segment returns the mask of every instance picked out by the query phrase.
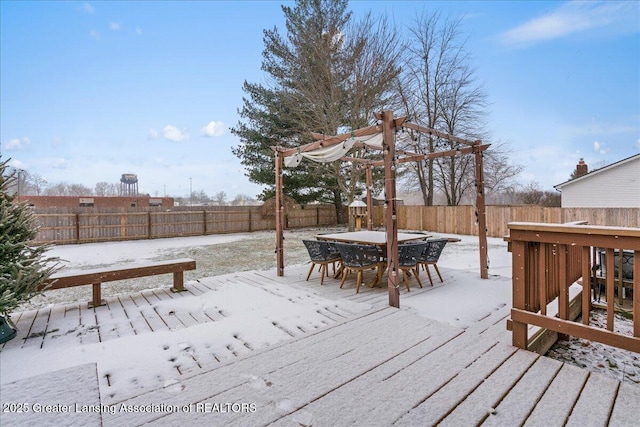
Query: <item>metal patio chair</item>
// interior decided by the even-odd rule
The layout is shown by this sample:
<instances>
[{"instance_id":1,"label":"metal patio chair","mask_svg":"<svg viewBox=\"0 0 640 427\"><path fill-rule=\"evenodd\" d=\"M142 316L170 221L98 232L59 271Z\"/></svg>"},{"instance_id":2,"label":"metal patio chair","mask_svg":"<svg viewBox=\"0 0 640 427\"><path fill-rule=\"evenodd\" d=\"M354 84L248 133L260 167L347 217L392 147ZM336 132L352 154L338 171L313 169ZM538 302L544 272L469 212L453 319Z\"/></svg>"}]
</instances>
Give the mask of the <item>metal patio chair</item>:
<instances>
[{"instance_id":1,"label":"metal patio chair","mask_svg":"<svg viewBox=\"0 0 640 427\"><path fill-rule=\"evenodd\" d=\"M335 248L332 243L324 241L314 240L302 240L310 256L311 264L306 280L308 281L313 270L316 265L320 265L321 281L322 286L325 275L328 277L328 265L332 263L334 274L335 272L335 263L340 261L341 259L340 255Z\"/></svg>"},{"instance_id":2,"label":"metal patio chair","mask_svg":"<svg viewBox=\"0 0 640 427\"><path fill-rule=\"evenodd\" d=\"M441 274L437 265L440 256L445 246L448 242L448 238L439 238L435 239L427 239L427 244L418 260L418 265L422 265L428 276L432 287L433 283L429 267L432 264L441 282L443 282Z\"/></svg>"},{"instance_id":3,"label":"metal patio chair","mask_svg":"<svg viewBox=\"0 0 640 427\"><path fill-rule=\"evenodd\" d=\"M418 272L420 256L421 256L429 244L428 242L419 242L417 243L407 243L398 245L398 262L399 268L402 272L403 280L408 291L410 291L409 281L408 280L409 272L413 272L414 275L421 288L423 287Z\"/></svg>"},{"instance_id":4,"label":"metal patio chair","mask_svg":"<svg viewBox=\"0 0 640 427\"><path fill-rule=\"evenodd\" d=\"M364 270L377 269L376 279L374 284L380 280L384 263L380 258L379 249L376 245L368 245L349 243L340 243L336 242L335 245L339 252L341 257L343 269L342 274L342 280L340 286L342 288L346 278L351 271L357 272L356 293L358 293L362 280Z\"/></svg>"}]
</instances>

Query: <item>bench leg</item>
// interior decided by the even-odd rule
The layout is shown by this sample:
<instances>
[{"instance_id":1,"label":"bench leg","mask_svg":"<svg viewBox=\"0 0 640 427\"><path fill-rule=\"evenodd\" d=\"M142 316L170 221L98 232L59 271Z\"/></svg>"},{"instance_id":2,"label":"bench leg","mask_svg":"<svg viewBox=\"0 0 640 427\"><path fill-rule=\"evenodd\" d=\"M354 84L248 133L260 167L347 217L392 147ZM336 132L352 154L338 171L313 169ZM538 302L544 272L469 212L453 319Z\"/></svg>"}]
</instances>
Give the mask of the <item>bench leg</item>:
<instances>
[{"instance_id":1,"label":"bench leg","mask_svg":"<svg viewBox=\"0 0 640 427\"><path fill-rule=\"evenodd\" d=\"M93 308L105 305L105 301L101 298L101 283L94 283L93 285L92 283L93 291L93 299L88 304L88 308Z\"/></svg>"},{"instance_id":2,"label":"bench leg","mask_svg":"<svg viewBox=\"0 0 640 427\"><path fill-rule=\"evenodd\" d=\"M184 286L184 279L183 272L181 271L179 272L174 272L173 275L173 286L170 290L173 292L180 292L185 291Z\"/></svg>"}]
</instances>

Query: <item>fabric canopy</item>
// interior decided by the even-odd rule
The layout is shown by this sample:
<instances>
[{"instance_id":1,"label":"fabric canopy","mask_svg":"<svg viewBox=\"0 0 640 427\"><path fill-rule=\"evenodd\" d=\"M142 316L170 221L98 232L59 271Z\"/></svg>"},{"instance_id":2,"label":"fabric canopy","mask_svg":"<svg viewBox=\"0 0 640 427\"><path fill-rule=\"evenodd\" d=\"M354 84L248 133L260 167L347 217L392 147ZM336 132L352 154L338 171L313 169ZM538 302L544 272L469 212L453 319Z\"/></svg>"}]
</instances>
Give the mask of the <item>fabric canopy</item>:
<instances>
[{"instance_id":1,"label":"fabric canopy","mask_svg":"<svg viewBox=\"0 0 640 427\"><path fill-rule=\"evenodd\" d=\"M353 147L356 142L362 142L370 146L377 148L382 148L383 134L378 132L377 134L359 137L352 137L345 141L328 147L323 147L307 152L300 152L284 158L284 165L287 167L295 167L299 165L304 158L317 162L325 163L334 161L344 157L349 150Z\"/></svg>"}]
</instances>

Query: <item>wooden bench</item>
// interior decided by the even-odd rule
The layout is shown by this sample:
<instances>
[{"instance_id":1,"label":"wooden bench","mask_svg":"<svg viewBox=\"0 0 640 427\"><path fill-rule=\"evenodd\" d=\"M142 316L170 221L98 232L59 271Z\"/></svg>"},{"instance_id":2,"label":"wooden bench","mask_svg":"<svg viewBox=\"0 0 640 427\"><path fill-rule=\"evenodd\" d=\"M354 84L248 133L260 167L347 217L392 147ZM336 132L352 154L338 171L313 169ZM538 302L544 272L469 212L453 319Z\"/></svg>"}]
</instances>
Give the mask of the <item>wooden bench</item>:
<instances>
[{"instance_id":1,"label":"wooden bench","mask_svg":"<svg viewBox=\"0 0 640 427\"><path fill-rule=\"evenodd\" d=\"M183 272L189 270L195 270L196 266L195 260L187 258L181 259L133 264L124 267L120 266L113 266L87 270L62 272L53 274L49 280L42 285L41 289L60 289L78 286L93 285L93 297L89 304L89 308L105 305L101 297L101 284L105 282L129 279L155 275L173 273L173 283L172 292L179 292L184 291L184 279Z\"/></svg>"}]
</instances>

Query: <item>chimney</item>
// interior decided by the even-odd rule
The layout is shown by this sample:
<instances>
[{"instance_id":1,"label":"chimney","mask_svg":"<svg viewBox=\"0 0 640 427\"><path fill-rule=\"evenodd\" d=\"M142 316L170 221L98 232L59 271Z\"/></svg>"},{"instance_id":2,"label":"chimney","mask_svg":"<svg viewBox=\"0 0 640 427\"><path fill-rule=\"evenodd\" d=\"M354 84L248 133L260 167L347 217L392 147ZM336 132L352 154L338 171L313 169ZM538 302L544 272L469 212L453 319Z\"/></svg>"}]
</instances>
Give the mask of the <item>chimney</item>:
<instances>
[{"instance_id":1,"label":"chimney","mask_svg":"<svg viewBox=\"0 0 640 427\"><path fill-rule=\"evenodd\" d=\"M576 167L576 171L575 176L577 178L587 174L588 172L588 167L586 163L584 161L581 157Z\"/></svg>"}]
</instances>

